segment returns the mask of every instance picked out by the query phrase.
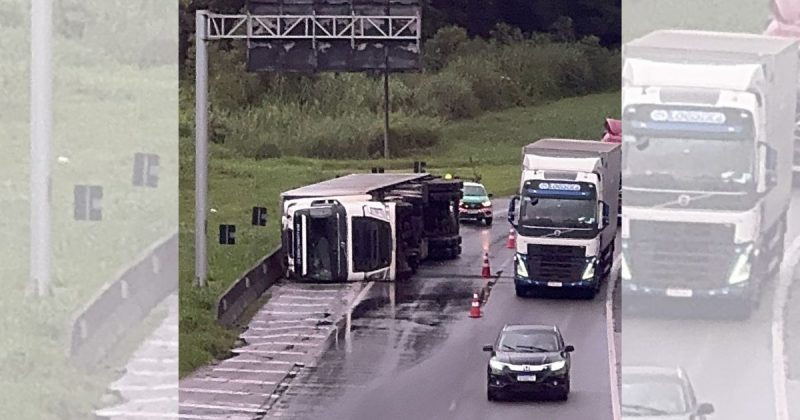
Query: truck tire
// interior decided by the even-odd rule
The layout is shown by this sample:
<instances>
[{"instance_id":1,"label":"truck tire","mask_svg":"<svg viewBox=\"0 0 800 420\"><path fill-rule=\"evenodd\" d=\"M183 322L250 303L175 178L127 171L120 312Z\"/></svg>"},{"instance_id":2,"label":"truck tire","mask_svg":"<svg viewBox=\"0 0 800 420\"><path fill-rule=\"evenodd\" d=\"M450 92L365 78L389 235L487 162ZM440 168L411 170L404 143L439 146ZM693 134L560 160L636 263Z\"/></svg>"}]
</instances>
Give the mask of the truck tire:
<instances>
[{"instance_id":1,"label":"truck tire","mask_svg":"<svg viewBox=\"0 0 800 420\"><path fill-rule=\"evenodd\" d=\"M460 192L464 184L460 182L444 181L432 181L427 183L427 188L429 192L453 192L458 191Z\"/></svg>"},{"instance_id":2,"label":"truck tire","mask_svg":"<svg viewBox=\"0 0 800 420\"><path fill-rule=\"evenodd\" d=\"M456 192L451 192L447 191L443 192L428 192L428 198L429 202L444 202L457 201L462 198L462 193L460 190Z\"/></svg>"},{"instance_id":3,"label":"truck tire","mask_svg":"<svg viewBox=\"0 0 800 420\"><path fill-rule=\"evenodd\" d=\"M462 240L460 236L451 236L449 237L436 237L428 239L429 249L447 249L456 247L460 244Z\"/></svg>"}]
</instances>

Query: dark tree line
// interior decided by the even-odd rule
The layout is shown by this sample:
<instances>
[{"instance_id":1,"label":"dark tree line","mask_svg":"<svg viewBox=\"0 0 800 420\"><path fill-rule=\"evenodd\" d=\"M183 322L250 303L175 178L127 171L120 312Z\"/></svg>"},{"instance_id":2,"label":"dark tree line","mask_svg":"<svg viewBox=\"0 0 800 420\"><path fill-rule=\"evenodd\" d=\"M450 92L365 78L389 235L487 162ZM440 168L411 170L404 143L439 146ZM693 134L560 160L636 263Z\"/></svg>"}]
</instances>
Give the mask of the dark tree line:
<instances>
[{"instance_id":1,"label":"dark tree line","mask_svg":"<svg viewBox=\"0 0 800 420\"><path fill-rule=\"evenodd\" d=\"M457 25L465 28L470 35L488 37L500 22L519 29L522 33L540 32L555 33L567 38L594 35L598 37L603 45L614 48L620 46L621 28L621 7L620 0L424 0L423 19L424 31L423 36L427 38L433 35L439 28L450 25ZM229 13L240 12L245 6L245 0L180 0L180 52L181 62L185 62L193 41L194 27L194 12L199 9L207 9L218 12Z\"/></svg>"}]
</instances>

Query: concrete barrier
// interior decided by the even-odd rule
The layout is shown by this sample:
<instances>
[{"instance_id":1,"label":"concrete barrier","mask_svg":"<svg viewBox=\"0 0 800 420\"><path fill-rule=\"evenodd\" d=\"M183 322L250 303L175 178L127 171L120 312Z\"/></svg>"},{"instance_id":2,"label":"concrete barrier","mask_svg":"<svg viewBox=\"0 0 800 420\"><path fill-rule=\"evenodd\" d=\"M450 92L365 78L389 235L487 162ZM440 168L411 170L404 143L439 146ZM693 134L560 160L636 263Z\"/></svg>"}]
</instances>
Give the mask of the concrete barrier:
<instances>
[{"instance_id":1,"label":"concrete barrier","mask_svg":"<svg viewBox=\"0 0 800 420\"><path fill-rule=\"evenodd\" d=\"M285 274L286 270L285 258L281 247L279 247L263 258L253 267L246 272L223 293L217 300L217 321L227 327L233 326L249 306L259 299L263 293Z\"/></svg>"},{"instance_id":2,"label":"concrete barrier","mask_svg":"<svg viewBox=\"0 0 800 420\"><path fill-rule=\"evenodd\" d=\"M120 340L148 316L155 307L178 288L178 234L175 232L156 242L142 253L135 263L124 269L109 282L83 307L74 314L68 327L68 335L67 356L77 365L84 368L91 368L103 360Z\"/></svg>"}]
</instances>

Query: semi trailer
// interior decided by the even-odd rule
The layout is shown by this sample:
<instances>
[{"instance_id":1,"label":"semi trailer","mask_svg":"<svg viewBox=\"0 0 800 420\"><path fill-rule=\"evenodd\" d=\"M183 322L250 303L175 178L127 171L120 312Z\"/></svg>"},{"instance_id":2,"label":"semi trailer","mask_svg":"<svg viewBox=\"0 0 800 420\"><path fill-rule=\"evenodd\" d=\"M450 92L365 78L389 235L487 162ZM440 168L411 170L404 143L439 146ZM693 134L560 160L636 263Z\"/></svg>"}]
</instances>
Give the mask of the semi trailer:
<instances>
[{"instance_id":1,"label":"semi trailer","mask_svg":"<svg viewBox=\"0 0 800 420\"><path fill-rule=\"evenodd\" d=\"M622 223L622 249L621 268L624 304L634 306L646 300L669 301L703 300L726 304L746 318L756 305L765 280L777 275L783 255L785 233L792 186L793 136L798 60L796 42L789 39L756 35L674 30L662 30L625 44L623 74L623 187L626 205Z\"/></svg>"},{"instance_id":2,"label":"semi trailer","mask_svg":"<svg viewBox=\"0 0 800 420\"><path fill-rule=\"evenodd\" d=\"M443 260L457 258L461 253L461 241L458 208L463 182L458 180L444 180L426 173L369 173L349 175L302 187L282 193L282 243L287 264L287 277L302 281L327 282L368 281L393 281L415 273L420 263L426 260Z\"/></svg>"},{"instance_id":3,"label":"semi trailer","mask_svg":"<svg viewBox=\"0 0 800 420\"><path fill-rule=\"evenodd\" d=\"M549 289L574 292L589 298L594 297L600 289L601 283L609 274L613 265L617 224L609 221L616 221L619 207L621 149L619 144L598 141L561 139L543 139L522 148L523 160L519 194L513 198L509 206L509 220L517 233L514 279L517 296L525 296L533 292Z\"/></svg>"}]
</instances>

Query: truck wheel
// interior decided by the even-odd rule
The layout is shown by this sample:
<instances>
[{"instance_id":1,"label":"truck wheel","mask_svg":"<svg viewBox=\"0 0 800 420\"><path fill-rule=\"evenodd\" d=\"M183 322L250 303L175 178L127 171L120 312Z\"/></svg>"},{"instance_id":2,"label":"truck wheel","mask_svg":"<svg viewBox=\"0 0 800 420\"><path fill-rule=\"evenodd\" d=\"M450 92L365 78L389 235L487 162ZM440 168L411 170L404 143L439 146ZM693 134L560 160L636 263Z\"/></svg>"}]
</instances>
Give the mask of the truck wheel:
<instances>
[{"instance_id":1,"label":"truck wheel","mask_svg":"<svg viewBox=\"0 0 800 420\"><path fill-rule=\"evenodd\" d=\"M429 238L428 242L430 249L446 249L455 247L459 245L461 237L457 236L458 237L439 237Z\"/></svg>"}]
</instances>

